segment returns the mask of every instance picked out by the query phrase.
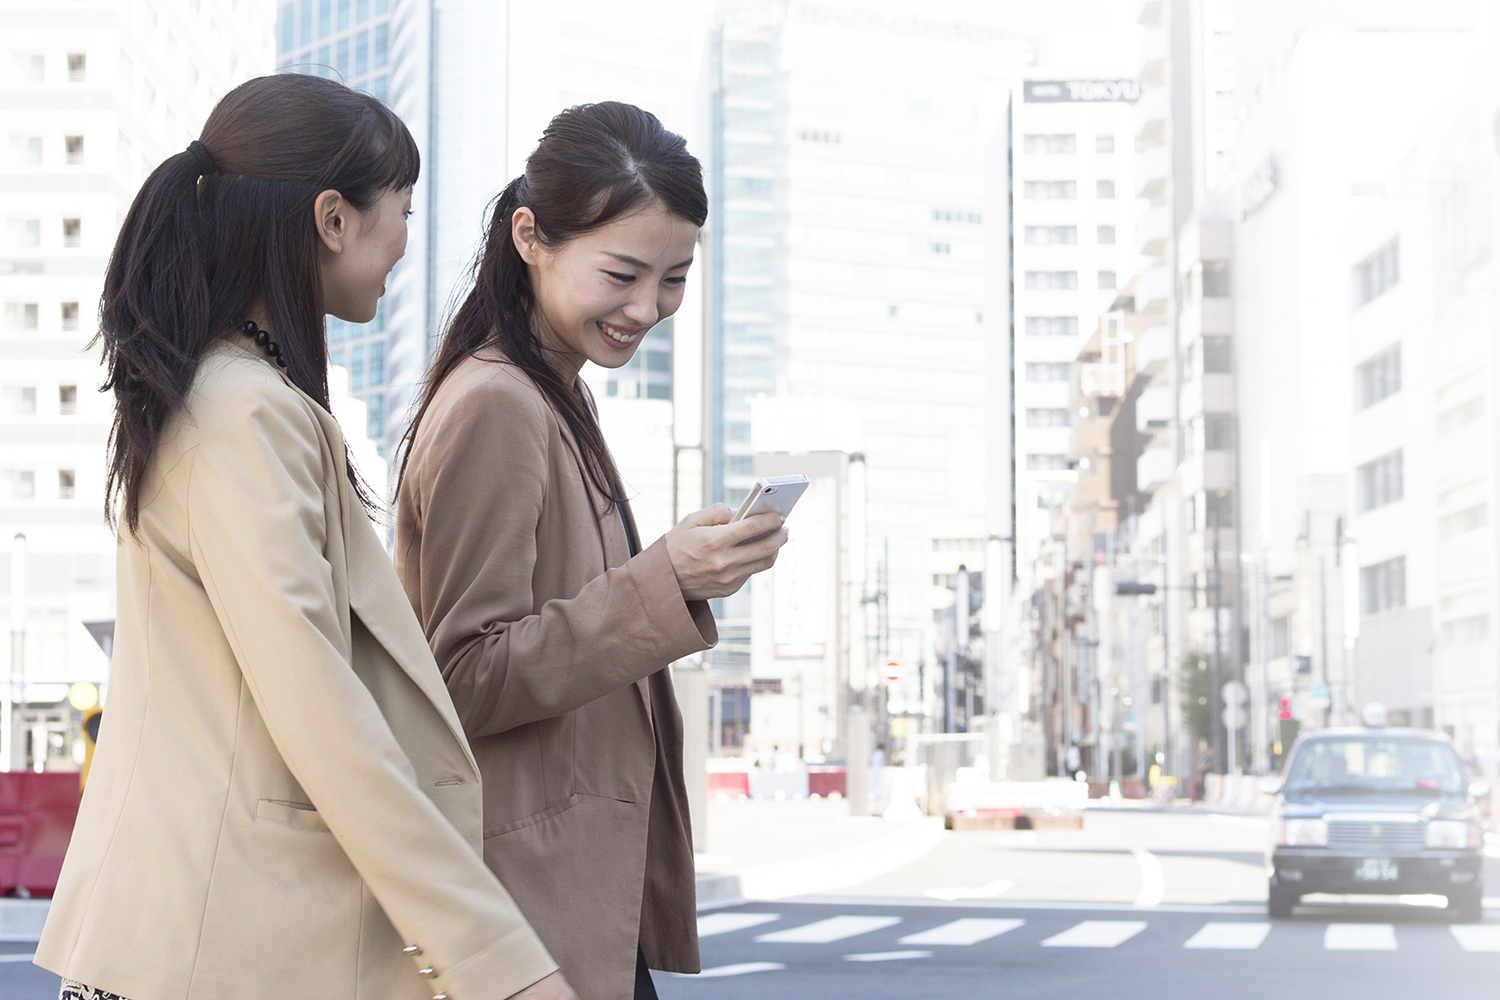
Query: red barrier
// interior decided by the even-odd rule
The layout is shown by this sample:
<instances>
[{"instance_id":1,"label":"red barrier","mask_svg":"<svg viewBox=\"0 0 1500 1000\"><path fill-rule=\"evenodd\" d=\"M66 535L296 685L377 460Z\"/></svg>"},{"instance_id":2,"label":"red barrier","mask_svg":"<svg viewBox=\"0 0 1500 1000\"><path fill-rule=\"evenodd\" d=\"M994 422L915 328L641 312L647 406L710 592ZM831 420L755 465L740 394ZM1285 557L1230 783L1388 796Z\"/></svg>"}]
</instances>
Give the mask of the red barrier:
<instances>
[{"instance_id":1,"label":"red barrier","mask_svg":"<svg viewBox=\"0 0 1500 1000\"><path fill-rule=\"evenodd\" d=\"M39 773L29 772L0 773L0 894L9 895L20 886L32 896L50 897L54 891L76 818L80 800L79 777L76 772Z\"/></svg>"},{"instance_id":2,"label":"red barrier","mask_svg":"<svg viewBox=\"0 0 1500 1000\"><path fill-rule=\"evenodd\" d=\"M835 792L841 797L847 795L847 772L844 766L810 766L808 770L808 794L826 797Z\"/></svg>"},{"instance_id":3,"label":"red barrier","mask_svg":"<svg viewBox=\"0 0 1500 1000\"><path fill-rule=\"evenodd\" d=\"M709 796L716 797L722 794L731 798L748 797L749 791L749 774L744 771L707 772L707 791Z\"/></svg>"}]
</instances>

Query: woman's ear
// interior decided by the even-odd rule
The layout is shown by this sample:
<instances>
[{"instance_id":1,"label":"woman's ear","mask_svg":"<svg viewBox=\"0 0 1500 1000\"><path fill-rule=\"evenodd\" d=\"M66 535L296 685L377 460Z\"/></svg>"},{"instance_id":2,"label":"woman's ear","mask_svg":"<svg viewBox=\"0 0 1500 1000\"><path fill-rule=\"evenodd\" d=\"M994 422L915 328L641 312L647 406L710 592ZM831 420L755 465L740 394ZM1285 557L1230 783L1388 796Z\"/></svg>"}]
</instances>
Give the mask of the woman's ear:
<instances>
[{"instance_id":1,"label":"woman's ear","mask_svg":"<svg viewBox=\"0 0 1500 1000\"><path fill-rule=\"evenodd\" d=\"M314 206L315 224L320 239L326 248L333 253L341 253L343 245L349 234L350 222L348 204L338 191L329 189L320 193L315 200Z\"/></svg>"},{"instance_id":2,"label":"woman's ear","mask_svg":"<svg viewBox=\"0 0 1500 1000\"><path fill-rule=\"evenodd\" d=\"M522 206L514 210L511 221L513 243L524 262L534 266L540 263L541 246L537 236L535 215L529 207Z\"/></svg>"}]
</instances>

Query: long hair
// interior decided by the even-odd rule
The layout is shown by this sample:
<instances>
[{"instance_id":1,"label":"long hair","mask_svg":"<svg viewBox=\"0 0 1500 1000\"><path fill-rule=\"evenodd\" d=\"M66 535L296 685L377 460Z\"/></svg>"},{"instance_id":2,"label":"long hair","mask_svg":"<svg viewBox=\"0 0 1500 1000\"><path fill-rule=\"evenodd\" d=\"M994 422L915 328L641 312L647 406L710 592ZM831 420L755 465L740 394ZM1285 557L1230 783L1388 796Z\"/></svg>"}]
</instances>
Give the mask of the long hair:
<instances>
[{"instance_id":1,"label":"long hair","mask_svg":"<svg viewBox=\"0 0 1500 1000\"><path fill-rule=\"evenodd\" d=\"M587 481L604 498L603 513L611 510L619 495L618 477L589 398L555 371L533 325L534 298L528 268L512 240L512 216L518 207L528 207L535 216L538 242L554 250L657 199L673 214L702 227L708 208L699 161L687 151L684 139L666 130L654 115L626 103L602 102L569 108L552 119L521 175L508 183L495 204L483 247L473 266L473 287L448 324L415 413L403 439L398 492L419 426L442 384L461 362L489 344L498 346L508 362L523 371L566 425L579 451Z\"/></svg>"},{"instance_id":2,"label":"long hair","mask_svg":"<svg viewBox=\"0 0 1500 1000\"><path fill-rule=\"evenodd\" d=\"M264 303L270 330L282 349L290 381L326 408L329 404L322 285L313 206L319 192L333 188L360 211L371 207L388 190L412 186L420 170L416 142L395 113L374 98L320 77L284 74L255 78L230 91L211 112L196 146L167 158L148 176L124 220L105 274L98 336L108 374L103 389L115 393L116 408L109 446L106 513L111 525L118 523L117 500L129 531L138 529L142 481L164 425L182 405L204 352L257 298ZM371 508L371 498L350 465L350 481L361 502Z\"/></svg>"}]
</instances>

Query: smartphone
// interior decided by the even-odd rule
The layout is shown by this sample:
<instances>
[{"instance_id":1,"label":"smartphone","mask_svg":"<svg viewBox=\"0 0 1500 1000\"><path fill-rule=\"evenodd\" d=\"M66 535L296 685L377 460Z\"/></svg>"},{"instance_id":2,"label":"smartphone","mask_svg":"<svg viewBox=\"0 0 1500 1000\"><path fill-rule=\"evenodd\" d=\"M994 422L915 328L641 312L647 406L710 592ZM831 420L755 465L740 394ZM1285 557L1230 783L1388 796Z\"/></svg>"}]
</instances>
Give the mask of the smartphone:
<instances>
[{"instance_id":1,"label":"smartphone","mask_svg":"<svg viewBox=\"0 0 1500 1000\"><path fill-rule=\"evenodd\" d=\"M802 474L788 476L764 477L758 480L732 518L732 522L763 513L776 512L785 520L809 485L809 478Z\"/></svg>"}]
</instances>

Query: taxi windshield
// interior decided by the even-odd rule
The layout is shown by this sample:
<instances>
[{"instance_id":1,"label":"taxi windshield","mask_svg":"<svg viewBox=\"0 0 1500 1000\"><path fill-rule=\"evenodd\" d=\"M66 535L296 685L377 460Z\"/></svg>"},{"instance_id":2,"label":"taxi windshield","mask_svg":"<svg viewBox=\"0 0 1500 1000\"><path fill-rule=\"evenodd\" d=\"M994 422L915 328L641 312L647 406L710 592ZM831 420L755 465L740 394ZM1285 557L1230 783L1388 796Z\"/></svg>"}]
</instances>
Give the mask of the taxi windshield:
<instances>
[{"instance_id":1,"label":"taxi windshield","mask_svg":"<svg viewBox=\"0 0 1500 1000\"><path fill-rule=\"evenodd\" d=\"M1386 792L1436 795L1461 793L1467 788L1461 763L1452 746L1438 741L1371 737L1312 740L1303 745L1290 767L1285 784L1287 793L1319 792L1323 793Z\"/></svg>"}]
</instances>

